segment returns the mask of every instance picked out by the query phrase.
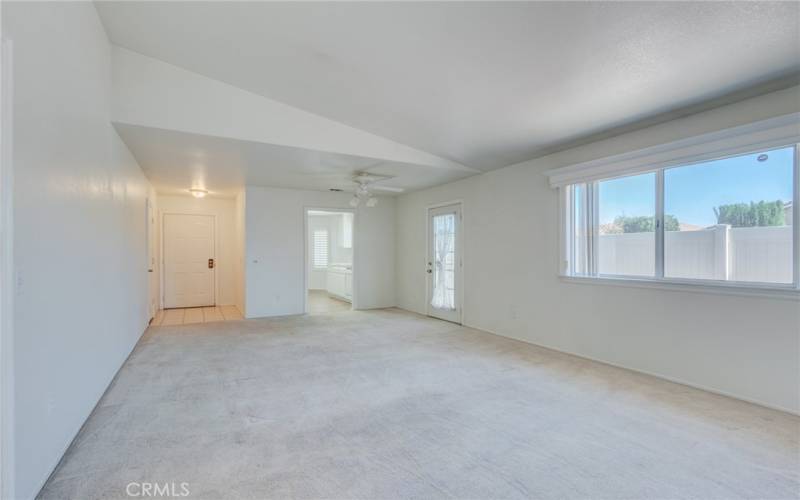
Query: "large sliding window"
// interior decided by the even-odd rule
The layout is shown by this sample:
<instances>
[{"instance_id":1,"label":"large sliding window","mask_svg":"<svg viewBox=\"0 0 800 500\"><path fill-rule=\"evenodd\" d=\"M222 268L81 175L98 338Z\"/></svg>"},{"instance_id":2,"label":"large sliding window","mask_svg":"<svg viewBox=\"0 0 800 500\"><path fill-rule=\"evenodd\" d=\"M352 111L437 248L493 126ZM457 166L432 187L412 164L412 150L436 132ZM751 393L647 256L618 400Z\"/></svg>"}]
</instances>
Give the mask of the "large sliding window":
<instances>
[{"instance_id":1,"label":"large sliding window","mask_svg":"<svg viewBox=\"0 0 800 500\"><path fill-rule=\"evenodd\" d=\"M659 168L627 175L565 185L565 271L568 276L612 278L783 288L798 288L798 233L794 226L798 195L796 186L798 145L782 147Z\"/></svg>"},{"instance_id":2,"label":"large sliding window","mask_svg":"<svg viewBox=\"0 0 800 500\"><path fill-rule=\"evenodd\" d=\"M655 229L656 217L655 186L656 177L654 173L637 175L601 181L597 183L597 218L598 222L597 273L604 275L653 277L655 273Z\"/></svg>"}]
</instances>

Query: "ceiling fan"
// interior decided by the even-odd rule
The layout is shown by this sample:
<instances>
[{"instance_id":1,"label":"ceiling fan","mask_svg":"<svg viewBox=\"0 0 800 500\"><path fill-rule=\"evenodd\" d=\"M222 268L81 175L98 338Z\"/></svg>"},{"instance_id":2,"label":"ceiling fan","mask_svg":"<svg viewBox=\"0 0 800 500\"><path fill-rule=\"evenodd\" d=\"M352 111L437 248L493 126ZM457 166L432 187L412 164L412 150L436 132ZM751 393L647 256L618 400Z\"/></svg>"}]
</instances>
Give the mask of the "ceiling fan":
<instances>
[{"instance_id":1,"label":"ceiling fan","mask_svg":"<svg viewBox=\"0 0 800 500\"><path fill-rule=\"evenodd\" d=\"M373 194L374 191L396 192L395 193L403 192L403 188L399 188L376 185L376 183L392 178L393 176L373 174L362 172L356 172L352 179L353 183L356 185L353 198L349 202L350 206L357 207L363 203L368 207L373 207L377 205L378 200Z\"/></svg>"}]
</instances>

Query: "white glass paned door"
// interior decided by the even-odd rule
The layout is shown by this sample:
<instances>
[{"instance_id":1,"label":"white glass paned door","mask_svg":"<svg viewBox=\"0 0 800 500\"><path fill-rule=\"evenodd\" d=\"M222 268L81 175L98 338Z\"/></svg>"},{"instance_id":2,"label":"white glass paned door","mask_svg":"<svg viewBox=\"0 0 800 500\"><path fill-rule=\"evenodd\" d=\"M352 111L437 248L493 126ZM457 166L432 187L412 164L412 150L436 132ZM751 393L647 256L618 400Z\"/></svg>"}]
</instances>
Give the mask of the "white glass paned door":
<instances>
[{"instance_id":1,"label":"white glass paned door","mask_svg":"<svg viewBox=\"0 0 800 500\"><path fill-rule=\"evenodd\" d=\"M429 210L428 222L429 227L427 273L428 277L428 314L435 317L449 321L460 322L461 312L460 298L461 274L462 264L460 256L460 234L461 210L458 204Z\"/></svg>"}]
</instances>

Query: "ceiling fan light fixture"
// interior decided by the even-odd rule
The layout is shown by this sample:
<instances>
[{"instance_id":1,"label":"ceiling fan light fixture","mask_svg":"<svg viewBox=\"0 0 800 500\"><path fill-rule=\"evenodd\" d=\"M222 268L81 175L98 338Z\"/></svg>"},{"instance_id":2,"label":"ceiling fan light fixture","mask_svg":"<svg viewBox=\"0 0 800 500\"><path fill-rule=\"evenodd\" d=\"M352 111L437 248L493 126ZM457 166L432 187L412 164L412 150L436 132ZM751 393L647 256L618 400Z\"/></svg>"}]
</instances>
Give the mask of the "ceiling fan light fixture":
<instances>
[{"instance_id":1,"label":"ceiling fan light fixture","mask_svg":"<svg viewBox=\"0 0 800 500\"><path fill-rule=\"evenodd\" d=\"M362 172L355 174L352 179L355 186L353 198L350 201L350 206L354 208L361 206L363 201L363 205L369 208L375 207L378 203L378 198L373 195L372 183L373 184L382 180L390 179L391 176L373 174L369 174ZM399 192L403 189L378 187L376 189Z\"/></svg>"}]
</instances>

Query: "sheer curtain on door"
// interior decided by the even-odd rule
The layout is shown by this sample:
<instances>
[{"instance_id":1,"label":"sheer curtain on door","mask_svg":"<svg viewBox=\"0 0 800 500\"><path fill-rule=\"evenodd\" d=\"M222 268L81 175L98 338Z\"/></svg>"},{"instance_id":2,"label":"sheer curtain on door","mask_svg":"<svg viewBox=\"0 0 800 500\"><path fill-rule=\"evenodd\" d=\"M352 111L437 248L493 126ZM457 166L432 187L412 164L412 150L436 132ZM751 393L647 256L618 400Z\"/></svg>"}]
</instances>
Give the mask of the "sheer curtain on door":
<instances>
[{"instance_id":1,"label":"sheer curtain on door","mask_svg":"<svg viewBox=\"0 0 800 500\"><path fill-rule=\"evenodd\" d=\"M455 213L434 216L432 220L434 241L433 246L434 252L432 294L431 304L435 309L455 310L455 247Z\"/></svg>"}]
</instances>

